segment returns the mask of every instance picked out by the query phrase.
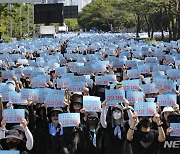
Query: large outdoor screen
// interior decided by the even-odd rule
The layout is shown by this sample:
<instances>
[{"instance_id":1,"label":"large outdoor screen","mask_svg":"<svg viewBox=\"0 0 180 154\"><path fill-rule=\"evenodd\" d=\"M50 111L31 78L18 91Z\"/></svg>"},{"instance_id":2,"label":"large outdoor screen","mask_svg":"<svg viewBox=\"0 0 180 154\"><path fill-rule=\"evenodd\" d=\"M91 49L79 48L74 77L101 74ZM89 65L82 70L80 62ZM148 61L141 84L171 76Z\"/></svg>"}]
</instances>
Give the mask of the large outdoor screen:
<instances>
[{"instance_id":1,"label":"large outdoor screen","mask_svg":"<svg viewBox=\"0 0 180 154\"><path fill-rule=\"evenodd\" d=\"M62 24L63 23L64 15L64 5L63 3L60 3L56 4L38 4L34 5L34 23L36 24L40 24L44 23L48 25L48 24L53 23L58 23Z\"/></svg>"}]
</instances>

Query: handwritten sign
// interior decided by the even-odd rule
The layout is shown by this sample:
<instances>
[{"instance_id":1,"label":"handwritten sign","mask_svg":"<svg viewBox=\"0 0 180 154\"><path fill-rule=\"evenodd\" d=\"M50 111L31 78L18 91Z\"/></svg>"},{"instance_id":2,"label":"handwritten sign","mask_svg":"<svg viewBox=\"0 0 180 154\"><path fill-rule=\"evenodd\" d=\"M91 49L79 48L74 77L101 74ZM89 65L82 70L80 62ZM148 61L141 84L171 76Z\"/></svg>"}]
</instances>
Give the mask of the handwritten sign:
<instances>
[{"instance_id":1,"label":"handwritten sign","mask_svg":"<svg viewBox=\"0 0 180 154\"><path fill-rule=\"evenodd\" d=\"M78 113L61 113L63 114L58 114L58 121L62 126L63 127L71 127L78 126L78 125L80 122L80 114Z\"/></svg>"},{"instance_id":2,"label":"handwritten sign","mask_svg":"<svg viewBox=\"0 0 180 154\"><path fill-rule=\"evenodd\" d=\"M170 136L179 137L180 137L180 123L170 123L170 127L172 128L172 132L170 132Z\"/></svg>"},{"instance_id":3,"label":"handwritten sign","mask_svg":"<svg viewBox=\"0 0 180 154\"><path fill-rule=\"evenodd\" d=\"M136 80L123 80L122 83L123 87L125 91L132 90L137 90L139 88L140 84L140 80L138 79L134 79Z\"/></svg>"},{"instance_id":4,"label":"handwritten sign","mask_svg":"<svg viewBox=\"0 0 180 154\"><path fill-rule=\"evenodd\" d=\"M126 92L126 96L127 100L131 103L129 104L134 104L136 102L143 102L144 100L144 93L143 92L135 91L128 91Z\"/></svg>"},{"instance_id":5,"label":"handwritten sign","mask_svg":"<svg viewBox=\"0 0 180 154\"><path fill-rule=\"evenodd\" d=\"M156 111L156 103L150 102L138 102L140 103L135 103L134 106L134 110L137 114L139 116L153 116L155 111Z\"/></svg>"},{"instance_id":6,"label":"handwritten sign","mask_svg":"<svg viewBox=\"0 0 180 154\"><path fill-rule=\"evenodd\" d=\"M25 118L25 110L23 109L4 109L3 112L3 118L6 122L7 123L21 123L22 119Z\"/></svg>"},{"instance_id":7,"label":"handwritten sign","mask_svg":"<svg viewBox=\"0 0 180 154\"><path fill-rule=\"evenodd\" d=\"M123 102L123 98L125 98L125 91L122 89L113 89L107 90L106 88L105 93L105 97L107 101L107 104L111 106L114 106L115 103L122 103Z\"/></svg>"},{"instance_id":8,"label":"handwritten sign","mask_svg":"<svg viewBox=\"0 0 180 154\"><path fill-rule=\"evenodd\" d=\"M174 106L177 102L177 98L176 94L161 94L163 95L158 95L157 97L157 101L159 104L159 106Z\"/></svg>"}]
</instances>

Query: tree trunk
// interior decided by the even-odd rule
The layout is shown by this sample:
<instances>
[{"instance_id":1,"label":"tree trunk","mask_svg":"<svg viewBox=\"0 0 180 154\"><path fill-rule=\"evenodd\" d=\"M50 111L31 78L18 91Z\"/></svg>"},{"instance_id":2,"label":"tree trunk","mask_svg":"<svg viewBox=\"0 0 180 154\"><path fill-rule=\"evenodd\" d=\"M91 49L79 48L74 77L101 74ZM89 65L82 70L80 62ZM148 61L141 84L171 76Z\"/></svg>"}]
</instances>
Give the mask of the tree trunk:
<instances>
[{"instance_id":1,"label":"tree trunk","mask_svg":"<svg viewBox=\"0 0 180 154\"><path fill-rule=\"evenodd\" d=\"M148 36L150 39L150 25L148 21L146 14L145 16L145 20L147 25L148 31Z\"/></svg>"},{"instance_id":2,"label":"tree trunk","mask_svg":"<svg viewBox=\"0 0 180 154\"><path fill-rule=\"evenodd\" d=\"M151 32L151 39L154 38L154 27L153 20L154 19L150 18L150 23L152 31Z\"/></svg>"},{"instance_id":3,"label":"tree trunk","mask_svg":"<svg viewBox=\"0 0 180 154\"><path fill-rule=\"evenodd\" d=\"M138 13L134 16L136 16L137 27L136 28L136 37L139 38L140 28L140 15Z\"/></svg>"},{"instance_id":4,"label":"tree trunk","mask_svg":"<svg viewBox=\"0 0 180 154\"><path fill-rule=\"evenodd\" d=\"M173 40L176 40L177 32L177 23L174 18L174 16L172 16L172 26L173 36Z\"/></svg>"}]
</instances>

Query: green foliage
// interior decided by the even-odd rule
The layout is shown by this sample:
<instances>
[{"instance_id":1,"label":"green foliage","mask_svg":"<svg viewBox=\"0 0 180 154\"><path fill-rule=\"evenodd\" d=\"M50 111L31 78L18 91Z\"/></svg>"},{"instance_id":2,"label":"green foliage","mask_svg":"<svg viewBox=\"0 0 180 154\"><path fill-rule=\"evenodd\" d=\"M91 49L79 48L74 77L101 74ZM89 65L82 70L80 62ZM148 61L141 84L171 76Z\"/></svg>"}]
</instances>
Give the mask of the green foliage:
<instances>
[{"instance_id":1,"label":"green foliage","mask_svg":"<svg viewBox=\"0 0 180 154\"><path fill-rule=\"evenodd\" d=\"M78 19L70 18L69 19L65 19L64 21L65 23L68 27L69 31L79 31L79 26L77 20Z\"/></svg>"}]
</instances>

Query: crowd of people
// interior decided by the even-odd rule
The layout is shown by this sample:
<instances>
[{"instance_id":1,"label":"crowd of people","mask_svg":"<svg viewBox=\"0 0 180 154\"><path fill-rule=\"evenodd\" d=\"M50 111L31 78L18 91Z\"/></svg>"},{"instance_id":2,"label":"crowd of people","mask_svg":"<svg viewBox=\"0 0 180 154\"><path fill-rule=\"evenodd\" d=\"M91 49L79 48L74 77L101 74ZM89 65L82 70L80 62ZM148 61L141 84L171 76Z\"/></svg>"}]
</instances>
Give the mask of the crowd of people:
<instances>
[{"instance_id":1,"label":"crowd of people","mask_svg":"<svg viewBox=\"0 0 180 154\"><path fill-rule=\"evenodd\" d=\"M148 42L141 40L129 39L126 35L116 34L93 34L83 33L81 34L65 34L53 39L48 38L19 41L20 42L2 43L0 46L0 67L1 71L0 76L0 118L1 122L0 133L0 150L11 150L18 151L22 154L162 154L180 154L180 112L179 108L180 100L180 41L162 42ZM59 122L58 115L65 113L80 113L80 123L72 127L63 127L63 124ZM156 103L156 109L151 116L141 116L136 111L134 104L139 102L152 103ZM83 106L83 100L84 96L95 96L99 98L101 102L101 108L95 111L87 111ZM13 123L8 121L5 117L4 111L8 109L12 110L19 109L24 109L25 114L20 123ZM118 97L117 102L114 98L107 100L106 90L113 90L120 89L126 94L122 97ZM65 92L63 96L63 104L49 105L51 101L61 96L57 93L63 90ZM177 123L176 135L171 135L175 130L171 127L171 123ZM128 92L134 92L133 99L130 99ZM127 82L137 80L128 86L132 88L127 88ZM25 97L25 93L27 89L31 92L26 94L29 97ZM143 98L136 97L140 92Z\"/></svg>"}]
</instances>

